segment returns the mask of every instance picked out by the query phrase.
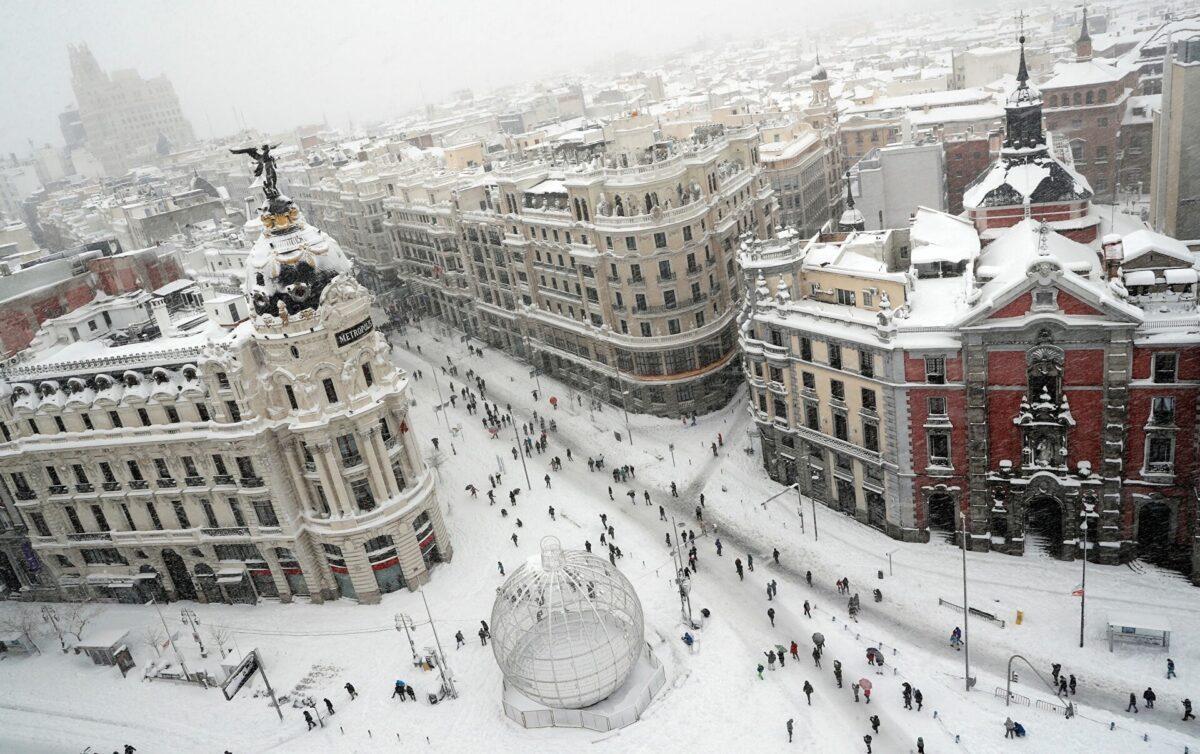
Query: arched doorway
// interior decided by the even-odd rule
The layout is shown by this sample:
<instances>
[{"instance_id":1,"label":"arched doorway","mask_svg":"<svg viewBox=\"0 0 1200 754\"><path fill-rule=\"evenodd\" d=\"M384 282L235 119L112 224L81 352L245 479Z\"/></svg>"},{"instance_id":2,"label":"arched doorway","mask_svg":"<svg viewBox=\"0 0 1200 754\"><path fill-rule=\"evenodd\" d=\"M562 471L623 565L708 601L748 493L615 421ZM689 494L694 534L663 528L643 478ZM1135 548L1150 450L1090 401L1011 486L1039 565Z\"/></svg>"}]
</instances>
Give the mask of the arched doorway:
<instances>
[{"instance_id":1,"label":"arched doorway","mask_svg":"<svg viewBox=\"0 0 1200 754\"><path fill-rule=\"evenodd\" d=\"M182 557L172 550L168 549L161 553L167 571L175 588L176 599L187 600L195 600L197 596L195 587Z\"/></svg>"},{"instance_id":2,"label":"arched doorway","mask_svg":"<svg viewBox=\"0 0 1200 754\"><path fill-rule=\"evenodd\" d=\"M1025 513L1025 542L1027 552L1031 544L1037 550L1056 558L1062 557L1064 535L1063 526L1063 511L1061 502L1048 494L1033 498L1027 503Z\"/></svg>"},{"instance_id":3,"label":"arched doorway","mask_svg":"<svg viewBox=\"0 0 1200 754\"><path fill-rule=\"evenodd\" d=\"M139 569L139 574L135 582L135 590L137 594L139 603L144 604L153 600L160 603L165 601L166 595L161 582L161 577L151 565L142 565Z\"/></svg>"},{"instance_id":4,"label":"arched doorway","mask_svg":"<svg viewBox=\"0 0 1200 754\"><path fill-rule=\"evenodd\" d=\"M216 580L216 576L211 566L203 563L199 563L194 567L195 577L195 581L207 603L219 603L224 602L224 597Z\"/></svg>"},{"instance_id":5,"label":"arched doorway","mask_svg":"<svg viewBox=\"0 0 1200 754\"><path fill-rule=\"evenodd\" d=\"M928 496L928 504L927 525L930 530L937 530L946 534L948 538L952 537L956 527L955 501L953 496L945 492L936 492Z\"/></svg>"},{"instance_id":6,"label":"arched doorway","mask_svg":"<svg viewBox=\"0 0 1200 754\"><path fill-rule=\"evenodd\" d=\"M1152 501L1144 504L1138 509L1137 534L1137 543L1138 557L1152 563L1165 565L1170 559L1171 507L1160 501Z\"/></svg>"}]
</instances>

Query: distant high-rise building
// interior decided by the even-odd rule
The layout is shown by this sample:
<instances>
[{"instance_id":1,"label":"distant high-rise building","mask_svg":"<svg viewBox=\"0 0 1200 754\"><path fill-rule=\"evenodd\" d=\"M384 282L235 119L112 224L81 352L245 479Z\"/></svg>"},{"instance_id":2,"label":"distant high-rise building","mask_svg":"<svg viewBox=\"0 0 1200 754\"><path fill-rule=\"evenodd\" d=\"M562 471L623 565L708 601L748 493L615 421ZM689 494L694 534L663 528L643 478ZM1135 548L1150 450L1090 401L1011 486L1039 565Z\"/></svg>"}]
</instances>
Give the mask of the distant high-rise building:
<instances>
[{"instance_id":1,"label":"distant high-rise building","mask_svg":"<svg viewBox=\"0 0 1200 754\"><path fill-rule=\"evenodd\" d=\"M1200 148L1195 135L1200 127L1200 36L1180 41L1176 40L1164 66L1161 110L1155 114L1153 132L1152 178L1152 199L1151 210L1154 227L1161 232L1179 239L1200 239Z\"/></svg>"},{"instance_id":2,"label":"distant high-rise building","mask_svg":"<svg viewBox=\"0 0 1200 754\"><path fill-rule=\"evenodd\" d=\"M194 138L191 126L183 116L172 83L164 76L144 80L135 70L103 71L86 45L69 46L72 83L88 147L110 175L123 173L130 168L151 160L160 153L162 143L175 147L191 142Z\"/></svg>"}]
</instances>

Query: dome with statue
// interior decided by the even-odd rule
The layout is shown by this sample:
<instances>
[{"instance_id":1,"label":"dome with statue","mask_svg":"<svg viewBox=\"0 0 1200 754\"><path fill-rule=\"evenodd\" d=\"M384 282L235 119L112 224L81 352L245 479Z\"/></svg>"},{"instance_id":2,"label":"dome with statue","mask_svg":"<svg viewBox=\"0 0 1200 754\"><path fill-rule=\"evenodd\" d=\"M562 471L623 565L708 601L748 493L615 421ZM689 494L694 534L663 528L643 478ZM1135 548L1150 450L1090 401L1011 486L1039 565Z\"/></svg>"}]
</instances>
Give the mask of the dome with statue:
<instances>
[{"instance_id":1,"label":"dome with statue","mask_svg":"<svg viewBox=\"0 0 1200 754\"><path fill-rule=\"evenodd\" d=\"M644 646L643 608L630 582L608 561L585 551L563 550L557 538L547 537L541 542L541 552L512 573L497 595L492 614L493 651L506 681L530 698L553 708L579 709L608 698L626 679Z\"/></svg>"}]
</instances>

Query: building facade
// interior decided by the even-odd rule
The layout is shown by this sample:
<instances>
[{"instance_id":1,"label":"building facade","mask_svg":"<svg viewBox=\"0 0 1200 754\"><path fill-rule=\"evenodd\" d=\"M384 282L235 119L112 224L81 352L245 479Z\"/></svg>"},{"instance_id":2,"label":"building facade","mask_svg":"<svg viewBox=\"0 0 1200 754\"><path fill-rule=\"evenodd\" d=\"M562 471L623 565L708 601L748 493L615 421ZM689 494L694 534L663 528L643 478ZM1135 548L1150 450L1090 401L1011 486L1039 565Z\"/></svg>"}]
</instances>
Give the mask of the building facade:
<instances>
[{"instance_id":1,"label":"building facade","mask_svg":"<svg viewBox=\"0 0 1200 754\"><path fill-rule=\"evenodd\" d=\"M1193 33L1189 38L1173 43L1164 63L1161 107L1154 117L1151 189L1151 213L1154 227L1164 233L1182 239L1200 239L1200 148L1196 145L1195 135L1200 127L1200 34Z\"/></svg>"},{"instance_id":2,"label":"building facade","mask_svg":"<svg viewBox=\"0 0 1200 754\"><path fill-rule=\"evenodd\" d=\"M155 156L191 143L194 139L192 128L181 112L178 99L171 83L165 76L145 80L132 70L104 72L86 45L69 47L72 86L78 107L79 116L89 149L110 176L118 176L133 167L151 162Z\"/></svg>"},{"instance_id":3,"label":"building facade","mask_svg":"<svg viewBox=\"0 0 1200 754\"><path fill-rule=\"evenodd\" d=\"M235 602L305 597L314 602L341 597L376 603L382 593L425 583L434 564L452 556L452 549L437 501L434 475L422 460L410 422L406 376L391 363L389 343L372 327L370 295L350 276L350 263L334 240L306 222L288 201L275 199L262 214L264 232L246 256L246 292L253 315L237 326L221 327L195 308L169 312L161 299L116 300L97 308L81 340L69 344L52 320L32 345L3 369L5 401L0 402L0 481L27 531L34 554L55 576L65 598L143 602L153 598ZM145 323L155 324L159 338L116 345L115 336Z\"/></svg>"}]
</instances>

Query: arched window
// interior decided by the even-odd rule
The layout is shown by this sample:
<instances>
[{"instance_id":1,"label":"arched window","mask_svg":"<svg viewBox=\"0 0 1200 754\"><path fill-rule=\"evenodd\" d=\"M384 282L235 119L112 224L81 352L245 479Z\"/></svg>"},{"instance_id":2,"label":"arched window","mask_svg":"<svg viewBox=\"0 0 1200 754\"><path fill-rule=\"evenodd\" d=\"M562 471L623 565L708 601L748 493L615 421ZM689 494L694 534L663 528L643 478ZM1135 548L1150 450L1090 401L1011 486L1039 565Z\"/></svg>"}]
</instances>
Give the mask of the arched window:
<instances>
[{"instance_id":1,"label":"arched window","mask_svg":"<svg viewBox=\"0 0 1200 754\"><path fill-rule=\"evenodd\" d=\"M1108 94L1106 89L1100 89L1098 93L1098 101L1101 103L1106 103L1108 99Z\"/></svg>"},{"instance_id":2,"label":"arched window","mask_svg":"<svg viewBox=\"0 0 1200 754\"><path fill-rule=\"evenodd\" d=\"M1082 104L1082 98L1080 92L1075 92L1073 95L1073 104L1078 105Z\"/></svg>"},{"instance_id":3,"label":"arched window","mask_svg":"<svg viewBox=\"0 0 1200 754\"><path fill-rule=\"evenodd\" d=\"M587 199L581 199L580 204L583 220L590 223L590 215L588 207Z\"/></svg>"},{"instance_id":4,"label":"arched window","mask_svg":"<svg viewBox=\"0 0 1200 754\"><path fill-rule=\"evenodd\" d=\"M1057 95L1050 94L1048 97L1047 103L1049 107L1053 108L1058 106L1058 99Z\"/></svg>"},{"instance_id":5,"label":"arched window","mask_svg":"<svg viewBox=\"0 0 1200 754\"><path fill-rule=\"evenodd\" d=\"M1086 104L1094 104L1094 91L1090 90L1086 92L1086 96L1085 100Z\"/></svg>"}]
</instances>

